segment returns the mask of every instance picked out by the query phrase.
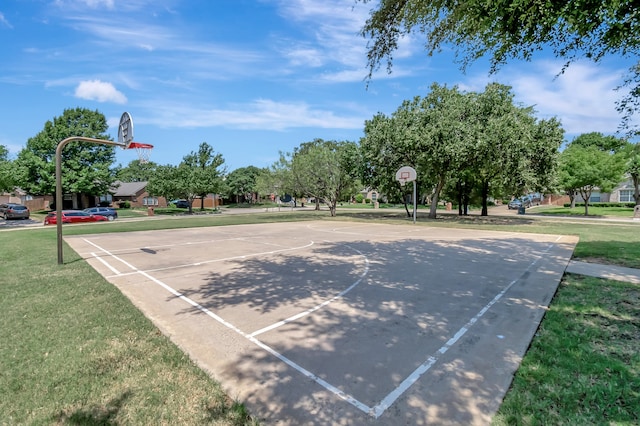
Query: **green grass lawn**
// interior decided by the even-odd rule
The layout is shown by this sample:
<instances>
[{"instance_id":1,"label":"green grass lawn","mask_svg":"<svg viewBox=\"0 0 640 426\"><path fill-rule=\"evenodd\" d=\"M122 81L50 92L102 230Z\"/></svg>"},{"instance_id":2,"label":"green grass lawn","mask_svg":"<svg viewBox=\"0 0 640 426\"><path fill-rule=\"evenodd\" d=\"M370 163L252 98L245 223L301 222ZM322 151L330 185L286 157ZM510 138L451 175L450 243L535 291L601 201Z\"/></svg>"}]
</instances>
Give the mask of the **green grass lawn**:
<instances>
[{"instance_id":1,"label":"green grass lawn","mask_svg":"<svg viewBox=\"0 0 640 426\"><path fill-rule=\"evenodd\" d=\"M588 209L588 217L613 217L632 218L634 215L634 209L627 207L611 207L589 206ZM535 214L539 214L565 216L585 216L585 207L576 207L572 208L560 206L538 206L529 211Z\"/></svg>"},{"instance_id":2,"label":"green grass lawn","mask_svg":"<svg viewBox=\"0 0 640 426\"><path fill-rule=\"evenodd\" d=\"M64 265L56 265L56 227L40 227L19 231L0 232L0 266L3 276L0 292L3 305L0 326L0 424L203 424L242 425L255 423L241 403L226 396L220 385L208 376L162 334L122 294L65 245ZM570 275L566 275L494 422L499 424L637 424L640 420L640 288L636 285ZM640 268L640 226L633 223L580 223L528 217L459 217L451 215L431 221L420 215L417 226L441 226L492 229L508 231L580 235L574 257ZM342 211L333 219L325 212L305 212L245 215L217 215L63 226L64 235L316 219L410 223L402 212L376 211L366 212Z\"/></svg>"}]
</instances>

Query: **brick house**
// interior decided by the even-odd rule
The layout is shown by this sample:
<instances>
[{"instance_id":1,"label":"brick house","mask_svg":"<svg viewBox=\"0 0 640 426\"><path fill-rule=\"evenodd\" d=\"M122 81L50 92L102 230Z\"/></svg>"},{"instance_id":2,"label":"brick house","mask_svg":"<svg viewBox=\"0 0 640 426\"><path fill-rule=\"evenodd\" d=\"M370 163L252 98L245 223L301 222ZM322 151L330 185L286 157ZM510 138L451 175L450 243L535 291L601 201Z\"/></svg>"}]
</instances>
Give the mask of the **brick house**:
<instances>
[{"instance_id":1,"label":"brick house","mask_svg":"<svg viewBox=\"0 0 640 426\"><path fill-rule=\"evenodd\" d=\"M109 193L96 198L96 204L108 204L116 208L120 202L128 201L131 207L167 207L167 200L163 197L156 197L150 196L146 189L147 181L139 182L126 182L116 181Z\"/></svg>"}]
</instances>

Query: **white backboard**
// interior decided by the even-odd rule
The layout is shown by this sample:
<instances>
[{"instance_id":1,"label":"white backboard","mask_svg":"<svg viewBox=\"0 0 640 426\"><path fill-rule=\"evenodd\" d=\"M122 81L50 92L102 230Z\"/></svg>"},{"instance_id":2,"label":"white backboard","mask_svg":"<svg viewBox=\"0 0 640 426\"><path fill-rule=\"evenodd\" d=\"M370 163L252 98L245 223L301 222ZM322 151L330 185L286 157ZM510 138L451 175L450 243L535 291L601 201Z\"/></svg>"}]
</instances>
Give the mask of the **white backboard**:
<instances>
[{"instance_id":1,"label":"white backboard","mask_svg":"<svg viewBox=\"0 0 640 426\"><path fill-rule=\"evenodd\" d=\"M133 122L131 116L128 112L124 112L121 117L119 125L118 134L118 142L124 145L124 148L128 148L130 143L133 141Z\"/></svg>"}]
</instances>

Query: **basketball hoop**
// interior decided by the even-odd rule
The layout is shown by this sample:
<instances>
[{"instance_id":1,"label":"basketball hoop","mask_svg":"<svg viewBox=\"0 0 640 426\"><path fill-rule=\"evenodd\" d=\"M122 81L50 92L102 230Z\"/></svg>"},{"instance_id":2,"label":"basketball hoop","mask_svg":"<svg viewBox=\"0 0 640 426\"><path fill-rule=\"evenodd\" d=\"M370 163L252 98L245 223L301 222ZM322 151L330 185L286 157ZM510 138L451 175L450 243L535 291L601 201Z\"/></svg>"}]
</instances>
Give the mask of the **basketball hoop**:
<instances>
[{"instance_id":1,"label":"basketball hoop","mask_svg":"<svg viewBox=\"0 0 640 426\"><path fill-rule=\"evenodd\" d=\"M149 162L150 155L154 145L144 143L130 142L128 145L127 149L135 149L138 155L139 163L141 164L145 164Z\"/></svg>"},{"instance_id":2,"label":"basketball hoop","mask_svg":"<svg viewBox=\"0 0 640 426\"><path fill-rule=\"evenodd\" d=\"M417 210L416 191L416 185L417 173L415 169L409 166L402 166L396 173L396 179L400 184L403 188L407 182L413 182L413 222L416 223Z\"/></svg>"}]
</instances>

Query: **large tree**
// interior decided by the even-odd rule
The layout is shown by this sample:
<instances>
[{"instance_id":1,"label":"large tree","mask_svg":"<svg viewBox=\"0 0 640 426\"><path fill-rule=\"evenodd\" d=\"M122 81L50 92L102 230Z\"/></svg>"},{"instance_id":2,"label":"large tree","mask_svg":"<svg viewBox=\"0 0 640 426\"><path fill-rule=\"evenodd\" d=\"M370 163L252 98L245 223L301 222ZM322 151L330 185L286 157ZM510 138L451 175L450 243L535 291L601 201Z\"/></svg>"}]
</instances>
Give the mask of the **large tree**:
<instances>
[{"instance_id":1,"label":"large tree","mask_svg":"<svg viewBox=\"0 0 640 426\"><path fill-rule=\"evenodd\" d=\"M223 167L224 159L220 153L216 153L213 148L205 142L199 145L198 151L192 152L183 158L183 160L178 169L184 186L185 194L188 194L190 204L195 196L201 196L201 204L200 209L204 211L204 199L207 194L214 193L219 193L222 188L222 178L225 171ZM189 209L191 213L191 205Z\"/></svg>"},{"instance_id":2,"label":"large tree","mask_svg":"<svg viewBox=\"0 0 640 426\"><path fill-rule=\"evenodd\" d=\"M16 178L17 174L15 169L12 163L9 159L9 153L8 149L4 146L0 144L0 192L10 191L14 189L16 185Z\"/></svg>"},{"instance_id":3,"label":"large tree","mask_svg":"<svg viewBox=\"0 0 640 426\"><path fill-rule=\"evenodd\" d=\"M169 200L177 198L189 200L189 213L192 214L192 204L194 199L199 196L203 199L209 193L219 193L223 185L222 178L224 171L222 167L224 160L221 154L216 154L207 143L203 142L199 147L198 151L186 155L178 166L170 165L162 165L157 167L154 174L148 181L147 190L151 195L164 197ZM205 209L202 201L201 210Z\"/></svg>"},{"instance_id":4,"label":"large tree","mask_svg":"<svg viewBox=\"0 0 640 426\"><path fill-rule=\"evenodd\" d=\"M249 166L236 169L227 175L225 181L225 187L229 198L235 198L235 203L245 202L252 203L257 200L258 192L257 180L259 176L265 172L265 170L254 166Z\"/></svg>"},{"instance_id":5,"label":"large tree","mask_svg":"<svg viewBox=\"0 0 640 426\"><path fill-rule=\"evenodd\" d=\"M606 56L613 55L637 60L640 44L640 15L637 11L637 4L630 0L566 1L531 0L467 0L461 1L439 0L378 0L378 5L373 10L362 31L363 36L370 39L368 47L368 59L371 75L385 60L389 71L401 38L415 32L425 35L425 50L430 55L445 48L453 48L464 67L483 56L490 56L492 73L511 58L531 60L536 51L551 47L556 56L565 60L565 67L579 58L586 58L597 62ZM621 84L631 87L630 94L621 100L618 108L623 114L623 126L629 126L628 120L640 104L640 61L630 68L627 78ZM356 0L367 3L373 0Z\"/></svg>"},{"instance_id":6,"label":"large tree","mask_svg":"<svg viewBox=\"0 0 640 426\"><path fill-rule=\"evenodd\" d=\"M65 109L61 116L46 122L43 130L28 140L25 148L19 153L16 163L21 170L18 185L30 194L55 194L55 152L59 142L70 137L84 137L96 139L112 140L106 132L109 127L103 113L82 108ZM71 142L62 150L62 187L64 193L95 195L105 194L113 180L114 174L110 168L115 159L115 147L106 145L82 142ZM75 207L82 207L77 200Z\"/></svg>"},{"instance_id":7,"label":"large tree","mask_svg":"<svg viewBox=\"0 0 640 426\"><path fill-rule=\"evenodd\" d=\"M594 190L598 190L602 192L608 192L623 179L625 165L625 158L621 153L617 153L601 148L605 142L598 144L593 144L593 134L587 134L576 137L562 152L560 156L560 184L565 191L579 193L585 203L585 215L588 215L589 200Z\"/></svg>"},{"instance_id":8,"label":"large tree","mask_svg":"<svg viewBox=\"0 0 640 426\"><path fill-rule=\"evenodd\" d=\"M547 186L553 173L558 148L562 140L562 130L556 119L537 122L531 108L524 108L514 103L510 87L493 83L480 93L459 91L456 87L450 88L434 84L427 96L406 101L389 117L379 114L365 124L365 135L361 141L364 182L384 192L399 189L394 172L402 165L414 166L418 173L419 187L428 188L431 202L429 217L435 219L438 200L448 181L448 193L458 198L459 214L466 214L466 207L474 191L478 192L483 205L482 215L486 215L489 195L497 196L506 191L510 193Z\"/></svg>"},{"instance_id":9,"label":"large tree","mask_svg":"<svg viewBox=\"0 0 640 426\"><path fill-rule=\"evenodd\" d=\"M302 144L293 156L291 163L291 173L295 183L295 188L306 196L321 200L329 207L331 217L336 215L337 202L354 191L357 180L358 170L354 165L359 163L358 148L355 143L346 141L340 142L317 139L310 143Z\"/></svg>"}]
</instances>

